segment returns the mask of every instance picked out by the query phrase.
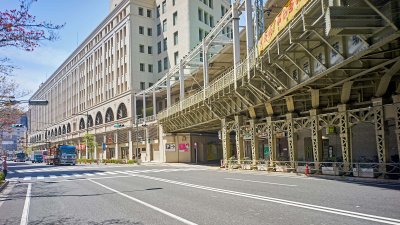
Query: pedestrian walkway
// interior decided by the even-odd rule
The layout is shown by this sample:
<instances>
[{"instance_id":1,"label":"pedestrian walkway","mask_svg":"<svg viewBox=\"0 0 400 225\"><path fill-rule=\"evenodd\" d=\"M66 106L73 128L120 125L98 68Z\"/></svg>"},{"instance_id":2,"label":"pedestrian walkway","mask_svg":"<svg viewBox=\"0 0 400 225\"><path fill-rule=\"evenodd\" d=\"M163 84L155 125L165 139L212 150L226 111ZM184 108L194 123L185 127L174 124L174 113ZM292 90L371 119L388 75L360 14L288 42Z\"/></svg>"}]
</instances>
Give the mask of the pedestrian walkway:
<instances>
[{"instance_id":1,"label":"pedestrian walkway","mask_svg":"<svg viewBox=\"0 0 400 225\"><path fill-rule=\"evenodd\" d=\"M309 180L325 182L330 182L341 181L349 183L358 184L366 184L376 186L399 187L400 187L400 182L392 181L394 182L388 182L389 180L381 180L369 179L371 180L364 179L354 178L347 177L346 179L336 176L306 176L303 174L292 173L270 172L263 171L241 170L230 170L220 169L215 172L221 173L236 174L240 174L258 176L285 178L301 180Z\"/></svg>"},{"instance_id":2,"label":"pedestrian walkway","mask_svg":"<svg viewBox=\"0 0 400 225\"><path fill-rule=\"evenodd\" d=\"M203 168L182 168L180 169L162 169L140 170L134 170L114 171L100 172L96 172L88 173L90 172L80 173L76 173L76 170L74 173L70 174L51 174L44 176L45 175L36 176L12 177L8 180L15 182L20 181L44 181L52 179L68 179L66 180L75 179L92 178L99 177L120 175L124 175L144 173L174 172L181 172L194 171L207 170Z\"/></svg>"}]
</instances>

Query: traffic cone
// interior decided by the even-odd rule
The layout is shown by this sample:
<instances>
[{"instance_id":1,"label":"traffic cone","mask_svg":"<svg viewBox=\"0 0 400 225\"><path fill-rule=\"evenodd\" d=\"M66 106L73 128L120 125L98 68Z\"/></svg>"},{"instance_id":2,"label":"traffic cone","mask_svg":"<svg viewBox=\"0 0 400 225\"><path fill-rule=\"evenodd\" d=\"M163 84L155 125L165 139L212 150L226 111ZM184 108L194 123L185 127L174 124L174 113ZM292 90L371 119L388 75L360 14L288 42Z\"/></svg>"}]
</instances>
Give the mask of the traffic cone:
<instances>
[{"instance_id":1,"label":"traffic cone","mask_svg":"<svg viewBox=\"0 0 400 225\"><path fill-rule=\"evenodd\" d=\"M307 162L305 169L305 175L308 176L309 174L309 167Z\"/></svg>"}]
</instances>

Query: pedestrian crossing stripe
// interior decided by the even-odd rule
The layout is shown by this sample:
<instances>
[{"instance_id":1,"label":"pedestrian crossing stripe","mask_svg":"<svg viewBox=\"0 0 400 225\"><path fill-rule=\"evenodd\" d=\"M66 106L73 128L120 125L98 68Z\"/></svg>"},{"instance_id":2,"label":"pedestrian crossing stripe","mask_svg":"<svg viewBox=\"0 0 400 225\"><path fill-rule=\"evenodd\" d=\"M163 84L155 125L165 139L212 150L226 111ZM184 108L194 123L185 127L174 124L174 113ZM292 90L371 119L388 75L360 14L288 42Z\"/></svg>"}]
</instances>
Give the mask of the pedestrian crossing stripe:
<instances>
[{"instance_id":1,"label":"pedestrian crossing stripe","mask_svg":"<svg viewBox=\"0 0 400 225\"><path fill-rule=\"evenodd\" d=\"M39 180L51 179L66 178L70 178L71 176L78 177L84 177L82 176L92 177L96 175L103 176L109 175L126 174L130 174L158 172L166 172L183 171L204 170L206 170L202 168L196 169L198 168L187 168L181 169L183 168L179 169L160 169L140 170L134 170L116 171L112 171L89 173L84 173L80 174L76 173L72 174L67 174L55 175L43 176L43 175L35 177L30 176L22 177L13 177L8 180L13 181L17 181L21 179L25 181L29 181L34 179ZM60 170L56 168L53 169L55 169L54 171Z\"/></svg>"}]
</instances>

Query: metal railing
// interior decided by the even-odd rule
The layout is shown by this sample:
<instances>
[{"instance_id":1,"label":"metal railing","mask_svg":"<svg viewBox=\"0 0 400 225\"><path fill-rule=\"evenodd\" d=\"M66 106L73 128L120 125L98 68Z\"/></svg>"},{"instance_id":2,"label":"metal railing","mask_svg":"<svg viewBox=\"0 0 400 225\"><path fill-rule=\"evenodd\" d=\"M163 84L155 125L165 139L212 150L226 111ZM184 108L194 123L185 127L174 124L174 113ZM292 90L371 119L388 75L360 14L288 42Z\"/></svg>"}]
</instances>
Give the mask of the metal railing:
<instances>
[{"instance_id":1,"label":"metal railing","mask_svg":"<svg viewBox=\"0 0 400 225\"><path fill-rule=\"evenodd\" d=\"M319 162L297 161L292 162L288 161L250 160L239 160L234 159L225 161L221 159L221 167L233 169L264 170L274 172L288 172L305 173L306 168L308 165L309 173L314 173L326 175L341 176L346 176L365 177L374 178L382 176L390 178L400 178L400 163L356 163L334 162Z\"/></svg>"}]
</instances>

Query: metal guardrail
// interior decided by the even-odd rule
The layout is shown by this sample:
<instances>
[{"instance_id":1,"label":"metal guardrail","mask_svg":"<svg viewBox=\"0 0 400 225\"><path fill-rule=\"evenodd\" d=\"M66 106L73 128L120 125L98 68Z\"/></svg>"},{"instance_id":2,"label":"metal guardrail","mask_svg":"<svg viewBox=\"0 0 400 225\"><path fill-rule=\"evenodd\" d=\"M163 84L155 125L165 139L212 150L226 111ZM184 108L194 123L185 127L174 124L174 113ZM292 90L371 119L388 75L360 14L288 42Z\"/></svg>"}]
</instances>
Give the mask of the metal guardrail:
<instances>
[{"instance_id":1,"label":"metal guardrail","mask_svg":"<svg viewBox=\"0 0 400 225\"><path fill-rule=\"evenodd\" d=\"M344 175L346 176L367 177L374 178L384 176L391 178L400 178L400 163L355 163L333 162L319 162L297 161L293 162L289 161L279 161L259 160L255 160L255 164L253 164L253 160L239 160L229 160L225 161L221 159L221 167L232 169L260 170L284 172L291 172L304 173L307 165L310 173L315 173L329 175L340 176Z\"/></svg>"}]
</instances>

